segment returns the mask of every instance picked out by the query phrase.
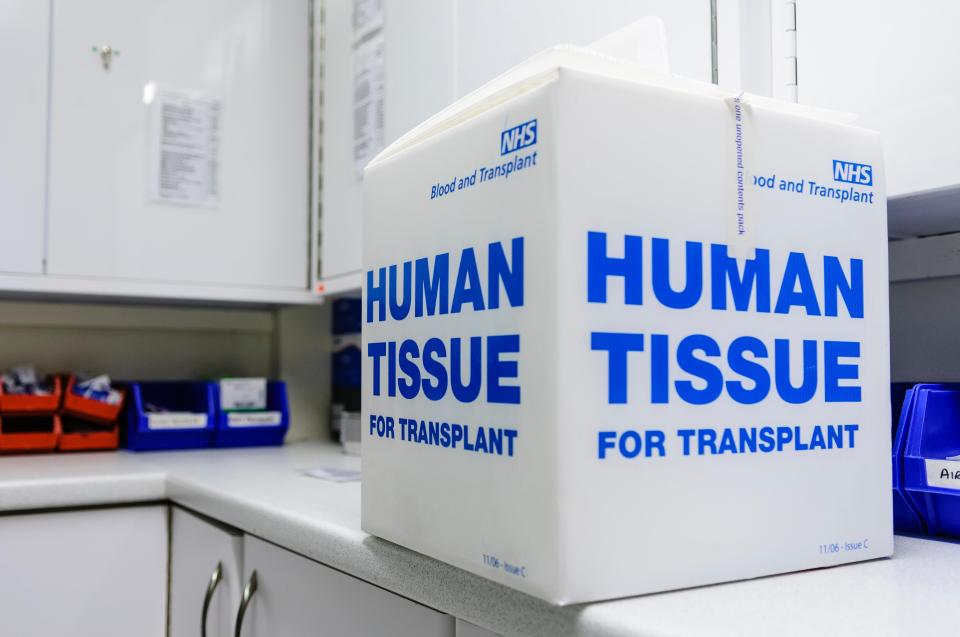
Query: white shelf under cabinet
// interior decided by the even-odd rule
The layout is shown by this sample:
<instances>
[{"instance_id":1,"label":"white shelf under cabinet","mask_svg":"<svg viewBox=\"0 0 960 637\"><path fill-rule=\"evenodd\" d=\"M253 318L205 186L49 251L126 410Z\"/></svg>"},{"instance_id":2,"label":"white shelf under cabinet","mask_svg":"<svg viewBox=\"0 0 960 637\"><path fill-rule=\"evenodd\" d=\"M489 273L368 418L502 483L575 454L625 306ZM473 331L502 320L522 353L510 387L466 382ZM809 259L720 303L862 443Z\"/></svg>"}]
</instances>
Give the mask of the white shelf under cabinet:
<instances>
[{"instance_id":1,"label":"white shelf under cabinet","mask_svg":"<svg viewBox=\"0 0 960 637\"><path fill-rule=\"evenodd\" d=\"M0 274L0 297L11 299L23 299L51 301L101 301L220 306L231 305L263 306L306 305L322 303L323 297L305 288L248 287L232 285L198 284L178 282L149 282L134 280L38 275Z\"/></svg>"},{"instance_id":2,"label":"white shelf under cabinet","mask_svg":"<svg viewBox=\"0 0 960 637\"><path fill-rule=\"evenodd\" d=\"M318 293L328 297L351 293L359 293L362 286L362 273L358 271L353 271L341 275L324 278L319 281L316 288Z\"/></svg>"}]
</instances>

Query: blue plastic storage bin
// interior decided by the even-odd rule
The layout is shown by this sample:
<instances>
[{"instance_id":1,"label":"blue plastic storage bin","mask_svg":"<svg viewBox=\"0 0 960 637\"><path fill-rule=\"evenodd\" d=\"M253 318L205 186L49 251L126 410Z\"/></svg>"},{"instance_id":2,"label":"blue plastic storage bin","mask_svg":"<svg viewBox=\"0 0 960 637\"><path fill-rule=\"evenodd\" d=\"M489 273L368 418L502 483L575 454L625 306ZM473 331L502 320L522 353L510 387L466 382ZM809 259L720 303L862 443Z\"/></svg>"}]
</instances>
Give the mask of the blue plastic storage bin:
<instances>
[{"instance_id":1,"label":"blue plastic storage bin","mask_svg":"<svg viewBox=\"0 0 960 637\"><path fill-rule=\"evenodd\" d=\"M218 447L235 447L281 445L289 426L289 406L285 382L279 381L268 381L267 386L267 405L264 411L242 411L226 412L221 409L219 383L214 383L213 393L216 424L214 434L214 445Z\"/></svg>"},{"instance_id":2,"label":"blue plastic storage bin","mask_svg":"<svg viewBox=\"0 0 960 637\"><path fill-rule=\"evenodd\" d=\"M906 493L903 483L903 453L912 410L914 392L912 383L893 383L891 387L891 409L893 425L892 465L894 531L898 534L923 534L927 532L926 526L919 512Z\"/></svg>"},{"instance_id":3,"label":"blue plastic storage bin","mask_svg":"<svg viewBox=\"0 0 960 637\"><path fill-rule=\"evenodd\" d=\"M927 532L932 535L955 537L960 537L960 490L928 485L926 467L928 460L944 460L948 457L960 455L960 385L939 385L929 384L916 386L908 392L904 408L904 423L899 434L902 438L902 459L901 487L907 498L925 524ZM955 465L960 470L960 461Z\"/></svg>"},{"instance_id":4,"label":"blue plastic storage bin","mask_svg":"<svg viewBox=\"0 0 960 637\"><path fill-rule=\"evenodd\" d=\"M208 447L212 445L215 422L214 413L214 383L198 381L150 381L127 383L128 395L124 418L124 444L127 448L138 451L183 449ZM150 413L147 407L151 403L171 413Z\"/></svg>"}]
</instances>

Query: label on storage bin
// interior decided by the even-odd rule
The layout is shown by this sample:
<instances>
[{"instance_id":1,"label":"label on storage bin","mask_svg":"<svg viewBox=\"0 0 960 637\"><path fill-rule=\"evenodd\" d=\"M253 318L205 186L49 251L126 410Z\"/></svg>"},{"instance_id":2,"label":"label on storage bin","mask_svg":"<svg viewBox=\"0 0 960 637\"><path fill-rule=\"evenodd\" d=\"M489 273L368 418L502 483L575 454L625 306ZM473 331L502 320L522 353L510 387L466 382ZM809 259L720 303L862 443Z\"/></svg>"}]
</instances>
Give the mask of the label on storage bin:
<instances>
[{"instance_id":1,"label":"label on storage bin","mask_svg":"<svg viewBox=\"0 0 960 637\"><path fill-rule=\"evenodd\" d=\"M207 415L204 413L180 412L164 412L160 413L147 413L147 425L148 429L159 430L182 429L200 429L207 426Z\"/></svg>"},{"instance_id":2,"label":"label on storage bin","mask_svg":"<svg viewBox=\"0 0 960 637\"><path fill-rule=\"evenodd\" d=\"M263 378L236 378L234 379L224 379L220 380L221 400L221 407L227 411L239 409L264 409L267 405L267 381Z\"/></svg>"},{"instance_id":3,"label":"label on storage bin","mask_svg":"<svg viewBox=\"0 0 960 637\"><path fill-rule=\"evenodd\" d=\"M227 414L227 425L230 427L241 427L272 426L281 425L282 413L278 411L265 411L263 412L236 412Z\"/></svg>"},{"instance_id":4,"label":"label on storage bin","mask_svg":"<svg viewBox=\"0 0 960 637\"><path fill-rule=\"evenodd\" d=\"M960 490L960 461L943 460L925 459L926 477L928 486L947 489Z\"/></svg>"}]
</instances>

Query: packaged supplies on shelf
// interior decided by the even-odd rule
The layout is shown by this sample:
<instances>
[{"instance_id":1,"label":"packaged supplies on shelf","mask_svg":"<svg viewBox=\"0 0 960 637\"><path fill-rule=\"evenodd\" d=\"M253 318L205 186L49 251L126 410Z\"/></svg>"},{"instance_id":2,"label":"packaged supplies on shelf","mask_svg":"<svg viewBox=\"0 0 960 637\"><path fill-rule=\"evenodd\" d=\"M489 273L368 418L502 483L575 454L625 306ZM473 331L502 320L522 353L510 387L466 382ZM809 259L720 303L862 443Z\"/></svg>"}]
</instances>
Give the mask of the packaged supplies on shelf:
<instances>
[{"instance_id":1,"label":"packaged supplies on shelf","mask_svg":"<svg viewBox=\"0 0 960 637\"><path fill-rule=\"evenodd\" d=\"M126 393L124 389L115 386L107 374L91 375L76 374L68 377L66 381L67 387L64 394L63 407L63 412L85 421L91 421L97 423L113 423L118 421L123 406ZM91 442L93 438L82 441L82 443L101 444ZM92 426L93 431L101 429L97 426Z\"/></svg>"},{"instance_id":2,"label":"packaged supplies on shelf","mask_svg":"<svg viewBox=\"0 0 960 637\"><path fill-rule=\"evenodd\" d=\"M110 377L105 374L89 377L85 377L79 374L71 385L70 394L105 403L109 405L118 405L122 400L123 396L122 392L112 387Z\"/></svg>"},{"instance_id":3,"label":"packaged supplies on shelf","mask_svg":"<svg viewBox=\"0 0 960 637\"><path fill-rule=\"evenodd\" d=\"M358 412L344 410L338 405L334 405L332 412L332 417L336 422L335 430L338 431L338 437L343 449L346 454L358 456L361 455L361 442L362 438L361 429L361 414Z\"/></svg>"},{"instance_id":4,"label":"packaged supplies on shelf","mask_svg":"<svg viewBox=\"0 0 960 637\"><path fill-rule=\"evenodd\" d=\"M62 390L60 378L55 375L38 375L33 365L22 365L2 373L2 383L0 387L0 413L7 414L53 414L60 406Z\"/></svg>"},{"instance_id":5,"label":"packaged supplies on shelf","mask_svg":"<svg viewBox=\"0 0 960 637\"><path fill-rule=\"evenodd\" d=\"M892 526L886 209L879 135L851 125L837 115L718 89L592 50L561 46L537 55L413 129L369 163L364 176L363 435L363 530L560 605L769 575L887 556L893 551Z\"/></svg>"},{"instance_id":6,"label":"packaged supplies on shelf","mask_svg":"<svg viewBox=\"0 0 960 637\"><path fill-rule=\"evenodd\" d=\"M53 385L49 378L39 378L33 365L22 365L3 372L2 377L4 394L13 395L48 395L53 393Z\"/></svg>"}]
</instances>

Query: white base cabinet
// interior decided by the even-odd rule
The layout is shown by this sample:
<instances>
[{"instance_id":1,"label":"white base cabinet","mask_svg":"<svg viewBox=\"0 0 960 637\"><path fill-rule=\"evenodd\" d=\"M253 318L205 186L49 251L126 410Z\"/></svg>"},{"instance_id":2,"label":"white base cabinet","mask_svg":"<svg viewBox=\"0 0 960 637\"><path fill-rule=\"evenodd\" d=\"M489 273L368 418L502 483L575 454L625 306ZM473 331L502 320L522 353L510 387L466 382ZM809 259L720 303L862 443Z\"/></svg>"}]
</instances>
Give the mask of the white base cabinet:
<instances>
[{"instance_id":1,"label":"white base cabinet","mask_svg":"<svg viewBox=\"0 0 960 637\"><path fill-rule=\"evenodd\" d=\"M330 636L455 637L455 619L260 539L200 517L177 507L173 507L171 530L170 611L170 637L196 637L205 624L207 637L235 636L254 637L326 637ZM212 575L219 564L220 580L210 593L207 614L203 613ZM249 589L248 602L243 604L244 586ZM256 585L250 585L255 571Z\"/></svg>"},{"instance_id":2,"label":"white base cabinet","mask_svg":"<svg viewBox=\"0 0 960 637\"><path fill-rule=\"evenodd\" d=\"M251 536L246 536L244 549L245 583L256 573L257 588L244 615L240 634L244 637L317 637L328 636L453 637L455 633L453 618Z\"/></svg>"},{"instance_id":3,"label":"white base cabinet","mask_svg":"<svg viewBox=\"0 0 960 637\"><path fill-rule=\"evenodd\" d=\"M36 637L90 636L103 637L327 637L331 636L448 637L479 634L459 631L454 618L262 540L180 508L159 504L0 516L0 634ZM243 592L256 573L256 585Z\"/></svg>"},{"instance_id":4,"label":"white base cabinet","mask_svg":"<svg viewBox=\"0 0 960 637\"><path fill-rule=\"evenodd\" d=\"M167 537L167 507L163 505L144 506L0 516L0 605L0 634L36 637L62 637L68 635L107 637L161 637L165 634L166 592L168 548Z\"/></svg>"},{"instance_id":5,"label":"white base cabinet","mask_svg":"<svg viewBox=\"0 0 960 637\"><path fill-rule=\"evenodd\" d=\"M172 512L171 533L169 637L195 637L201 634L201 625L206 627L205 637L229 637L233 635L234 622L240 598L243 569L243 533L207 520L175 506Z\"/></svg>"}]
</instances>

